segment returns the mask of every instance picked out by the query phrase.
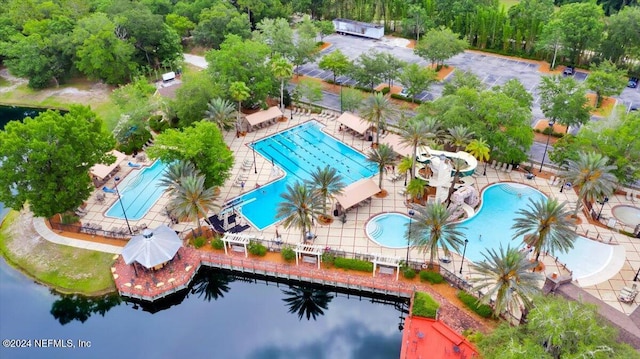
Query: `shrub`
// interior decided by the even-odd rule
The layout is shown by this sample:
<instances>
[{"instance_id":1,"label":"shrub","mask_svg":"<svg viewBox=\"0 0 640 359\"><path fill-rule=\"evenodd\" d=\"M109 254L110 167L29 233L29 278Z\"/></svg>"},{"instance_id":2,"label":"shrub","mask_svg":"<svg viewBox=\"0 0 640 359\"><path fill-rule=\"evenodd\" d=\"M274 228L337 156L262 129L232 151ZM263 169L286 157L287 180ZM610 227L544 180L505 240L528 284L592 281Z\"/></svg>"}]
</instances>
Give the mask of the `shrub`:
<instances>
[{"instance_id":1,"label":"shrub","mask_svg":"<svg viewBox=\"0 0 640 359\"><path fill-rule=\"evenodd\" d=\"M260 243L256 241L251 241L248 246L248 250L252 255L261 256L259 257L265 256L267 252L267 248L263 245Z\"/></svg>"},{"instance_id":2,"label":"shrub","mask_svg":"<svg viewBox=\"0 0 640 359\"><path fill-rule=\"evenodd\" d=\"M413 315L422 317L431 318L435 319L439 308L439 303L434 300L429 294L422 292L416 292L414 298L412 313Z\"/></svg>"},{"instance_id":3,"label":"shrub","mask_svg":"<svg viewBox=\"0 0 640 359\"><path fill-rule=\"evenodd\" d=\"M77 215L69 213L63 213L61 217L61 223L64 224L71 224L76 223L79 221L79 217Z\"/></svg>"},{"instance_id":4,"label":"shrub","mask_svg":"<svg viewBox=\"0 0 640 359\"><path fill-rule=\"evenodd\" d=\"M203 237L204 236L200 236L193 239L193 244L195 248L200 248L206 244L207 238Z\"/></svg>"},{"instance_id":5,"label":"shrub","mask_svg":"<svg viewBox=\"0 0 640 359\"><path fill-rule=\"evenodd\" d=\"M327 264L332 265L334 264L336 258L335 254L332 253L328 251L325 251L322 256L322 261Z\"/></svg>"},{"instance_id":6,"label":"shrub","mask_svg":"<svg viewBox=\"0 0 640 359\"><path fill-rule=\"evenodd\" d=\"M151 133L148 130L144 129L143 130L139 130L135 133L130 135L127 139L117 145L117 149L122 152L126 153L127 155L131 155L134 151L141 150L144 144L148 142L152 137Z\"/></svg>"},{"instance_id":7,"label":"shrub","mask_svg":"<svg viewBox=\"0 0 640 359\"><path fill-rule=\"evenodd\" d=\"M347 258L337 257L334 261L334 266L338 268L349 269L358 271L369 272L373 272L373 263L366 261L358 259L351 259Z\"/></svg>"},{"instance_id":8,"label":"shrub","mask_svg":"<svg viewBox=\"0 0 640 359\"><path fill-rule=\"evenodd\" d=\"M384 95L388 94L389 93L391 89L388 87L384 87L380 92Z\"/></svg>"},{"instance_id":9,"label":"shrub","mask_svg":"<svg viewBox=\"0 0 640 359\"><path fill-rule=\"evenodd\" d=\"M402 271L404 278L409 279L414 279L416 276L416 271L412 268L408 267L404 267L402 270Z\"/></svg>"},{"instance_id":10,"label":"shrub","mask_svg":"<svg viewBox=\"0 0 640 359\"><path fill-rule=\"evenodd\" d=\"M422 282L428 281L432 284L439 284L444 282L444 278L439 273L431 271L425 270L421 271L420 271L419 275Z\"/></svg>"},{"instance_id":11,"label":"shrub","mask_svg":"<svg viewBox=\"0 0 640 359\"><path fill-rule=\"evenodd\" d=\"M211 244L212 248L219 250L224 249L224 242L219 238L214 238L213 240L212 238Z\"/></svg>"},{"instance_id":12,"label":"shrub","mask_svg":"<svg viewBox=\"0 0 640 359\"><path fill-rule=\"evenodd\" d=\"M148 121L149 127L153 130L158 133L162 132L170 126L169 122L163 120L163 119L162 115L155 115L150 117Z\"/></svg>"},{"instance_id":13,"label":"shrub","mask_svg":"<svg viewBox=\"0 0 640 359\"><path fill-rule=\"evenodd\" d=\"M402 96L403 95L397 94L390 94L391 98L406 101L411 102L411 98ZM416 104L421 104L424 102L418 99L414 99L413 102Z\"/></svg>"},{"instance_id":14,"label":"shrub","mask_svg":"<svg viewBox=\"0 0 640 359\"><path fill-rule=\"evenodd\" d=\"M287 246L288 247L284 247L281 252L282 258L287 262L292 262L294 259L295 261L296 254L294 250L291 247Z\"/></svg>"},{"instance_id":15,"label":"shrub","mask_svg":"<svg viewBox=\"0 0 640 359\"><path fill-rule=\"evenodd\" d=\"M479 303L478 299L472 295L464 291L459 291L457 295L460 300L468 307L482 317L488 318L493 316L493 312L492 308L488 305Z\"/></svg>"}]
</instances>

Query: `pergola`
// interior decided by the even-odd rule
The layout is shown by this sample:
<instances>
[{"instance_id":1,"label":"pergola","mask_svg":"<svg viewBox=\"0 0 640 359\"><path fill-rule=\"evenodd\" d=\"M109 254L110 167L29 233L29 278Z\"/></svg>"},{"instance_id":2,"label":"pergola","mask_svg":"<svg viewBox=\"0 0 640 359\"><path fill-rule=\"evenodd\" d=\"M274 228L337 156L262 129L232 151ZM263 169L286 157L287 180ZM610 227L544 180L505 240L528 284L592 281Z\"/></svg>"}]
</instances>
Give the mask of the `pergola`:
<instances>
[{"instance_id":1,"label":"pergola","mask_svg":"<svg viewBox=\"0 0 640 359\"><path fill-rule=\"evenodd\" d=\"M409 144L408 146L398 134L390 133L385 136L381 138L379 142L386 145L394 150L398 154L405 157L413 157L413 149Z\"/></svg>"},{"instance_id":2,"label":"pergola","mask_svg":"<svg viewBox=\"0 0 640 359\"><path fill-rule=\"evenodd\" d=\"M366 199L382 191L375 181L369 178L365 178L344 187L342 193L335 196L336 199L341 206L345 210Z\"/></svg>"},{"instance_id":3,"label":"pergola","mask_svg":"<svg viewBox=\"0 0 640 359\"><path fill-rule=\"evenodd\" d=\"M344 112L341 116L337 118L337 121L361 135L365 134L367 130L371 128L371 124L370 124L361 118L353 114L348 112Z\"/></svg>"},{"instance_id":4,"label":"pergola","mask_svg":"<svg viewBox=\"0 0 640 359\"><path fill-rule=\"evenodd\" d=\"M127 155L123 153L116 150L113 150L108 153L116 157L116 159L111 165L101 164L96 164L90 168L90 173L95 186L99 187L109 180L114 173L118 171L121 162L126 159Z\"/></svg>"},{"instance_id":5,"label":"pergola","mask_svg":"<svg viewBox=\"0 0 640 359\"><path fill-rule=\"evenodd\" d=\"M373 277L375 277L376 271L377 266L386 267L393 267L396 274L396 281L399 277L400 265L400 259L392 257L386 257L379 254L375 254L373 261Z\"/></svg>"},{"instance_id":6,"label":"pergola","mask_svg":"<svg viewBox=\"0 0 640 359\"><path fill-rule=\"evenodd\" d=\"M249 125L251 129L260 124L278 119L284 115L276 105L265 110L259 111L255 113L251 114L245 116L245 119Z\"/></svg>"},{"instance_id":7,"label":"pergola","mask_svg":"<svg viewBox=\"0 0 640 359\"><path fill-rule=\"evenodd\" d=\"M316 261L319 269L320 269L320 265L324 248L318 245L310 245L301 243L297 243L294 249L296 256L296 265L300 264L299 263L299 258L303 255L312 255L317 257Z\"/></svg>"},{"instance_id":8,"label":"pergola","mask_svg":"<svg viewBox=\"0 0 640 359\"><path fill-rule=\"evenodd\" d=\"M258 239L254 236L246 235L235 233L226 232L221 239L223 241L224 245L225 254L229 255L228 254L227 247L238 246L236 247L243 246L244 250L245 257L248 257L248 253L247 246L252 239Z\"/></svg>"}]
</instances>

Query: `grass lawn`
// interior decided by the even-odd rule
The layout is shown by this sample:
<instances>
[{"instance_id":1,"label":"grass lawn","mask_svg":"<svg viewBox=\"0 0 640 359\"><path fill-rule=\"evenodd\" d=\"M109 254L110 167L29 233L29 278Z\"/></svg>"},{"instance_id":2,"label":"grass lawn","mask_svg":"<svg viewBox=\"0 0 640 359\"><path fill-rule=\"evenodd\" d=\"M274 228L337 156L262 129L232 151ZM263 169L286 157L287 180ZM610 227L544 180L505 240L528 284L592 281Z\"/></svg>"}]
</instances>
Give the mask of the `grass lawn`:
<instances>
[{"instance_id":1,"label":"grass lawn","mask_svg":"<svg viewBox=\"0 0 640 359\"><path fill-rule=\"evenodd\" d=\"M97 295L115 291L115 287L111 274L110 268L113 263L113 254L92 251L54 244L41 239L35 239L33 234L16 235L16 233L22 233L20 213L11 210L0 229L0 251L11 265L39 282L47 285L62 293L78 293L86 295Z\"/></svg>"}]
</instances>

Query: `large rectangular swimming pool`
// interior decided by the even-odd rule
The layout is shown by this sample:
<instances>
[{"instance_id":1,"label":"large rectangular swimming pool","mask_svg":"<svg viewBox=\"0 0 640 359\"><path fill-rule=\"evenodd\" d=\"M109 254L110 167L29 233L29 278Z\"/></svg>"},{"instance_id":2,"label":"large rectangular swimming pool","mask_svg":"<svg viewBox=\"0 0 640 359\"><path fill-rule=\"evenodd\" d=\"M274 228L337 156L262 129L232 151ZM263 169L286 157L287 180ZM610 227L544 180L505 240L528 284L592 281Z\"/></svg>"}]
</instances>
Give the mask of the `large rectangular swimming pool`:
<instances>
[{"instance_id":1,"label":"large rectangular swimming pool","mask_svg":"<svg viewBox=\"0 0 640 359\"><path fill-rule=\"evenodd\" d=\"M283 200L280 196L286 189L286 185L301 181L305 181L311 179L311 173L317 168L323 168L327 165L336 169L343 179L344 184L348 185L361 179L371 177L377 173L376 166L366 160L366 156L332 137L321 131L321 125L316 121L310 121L260 140L252 144L254 150L285 172L283 178L251 191L228 202L228 206L235 209L240 209L243 216L257 228L262 230L278 221L276 214L277 206Z\"/></svg>"},{"instance_id":2,"label":"large rectangular swimming pool","mask_svg":"<svg viewBox=\"0 0 640 359\"><path fill-rule=\"evenodd\" d=\"M168 165L158 160L149 167L130 173L118 186L123 206L117 201L112 205L106 213L106 217L111 217L124 219L124 212L129 220L138 220L144 217L150 209L165 191L165 187L159 185L159 183L165 170ZM125 212L122 211L124 206Z\"/></svg>"}]
</instances>

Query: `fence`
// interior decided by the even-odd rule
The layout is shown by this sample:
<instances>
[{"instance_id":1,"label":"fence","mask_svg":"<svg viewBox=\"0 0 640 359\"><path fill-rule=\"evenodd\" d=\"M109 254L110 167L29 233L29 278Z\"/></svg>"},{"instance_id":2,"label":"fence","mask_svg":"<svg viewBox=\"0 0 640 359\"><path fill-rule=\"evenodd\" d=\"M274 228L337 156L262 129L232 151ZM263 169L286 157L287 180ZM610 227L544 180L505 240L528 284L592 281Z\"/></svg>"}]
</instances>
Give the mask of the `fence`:
<instances>
[{"instance_id":1,"label":"fence","mask_svg":"<svg viewBox=\"0 0 640 359\"><path fill-rule=\"evenodd\" d=\"M101 225L96 225L91 223L83 224L71 224L55 223L49 222L53 230L62 231L73 233L80 233L95 236L99 236L118 239L130 239L132 235L141 233L143 228L139 228L139 226L135 226L131 227L131 233L128 227L114 228L111 230L106 230L102 229Z\"/></svg>"}]
</instances>

